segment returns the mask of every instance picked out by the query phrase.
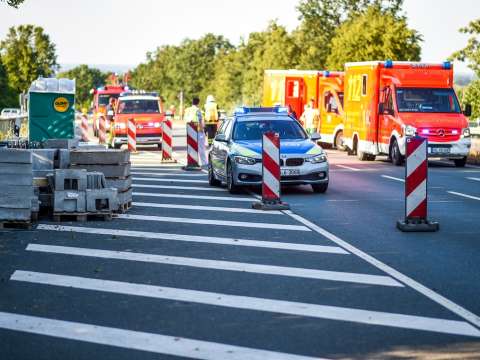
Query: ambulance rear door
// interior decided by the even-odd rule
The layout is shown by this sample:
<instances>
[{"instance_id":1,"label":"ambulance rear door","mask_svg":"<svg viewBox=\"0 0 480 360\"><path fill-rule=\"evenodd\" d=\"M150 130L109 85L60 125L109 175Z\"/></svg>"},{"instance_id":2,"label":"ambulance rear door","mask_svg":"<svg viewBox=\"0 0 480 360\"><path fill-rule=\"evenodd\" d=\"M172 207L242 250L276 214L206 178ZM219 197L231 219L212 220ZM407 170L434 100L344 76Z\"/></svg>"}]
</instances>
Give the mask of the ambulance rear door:
<instances>
[{"instance_id":1,"label":"ambulance rear door","mask_svg":"<svg viewBox=\"0 0 480 360\"><path fill-rule=\"evenodd\" d=\"M285 83L285 106L290 106L295 113L298 119L304 111L304 106L306 102L306 88L304 79L301 77L287 77Z\"/></svg>"}]
</instances>

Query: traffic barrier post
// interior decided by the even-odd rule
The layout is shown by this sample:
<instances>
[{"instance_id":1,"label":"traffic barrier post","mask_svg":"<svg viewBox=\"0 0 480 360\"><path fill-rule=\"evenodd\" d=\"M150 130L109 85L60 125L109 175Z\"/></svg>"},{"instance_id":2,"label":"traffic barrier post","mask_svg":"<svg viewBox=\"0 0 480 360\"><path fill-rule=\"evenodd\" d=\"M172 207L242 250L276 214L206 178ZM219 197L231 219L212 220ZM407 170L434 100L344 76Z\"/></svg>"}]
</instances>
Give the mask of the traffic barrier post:
<instances>
[{"instance_id":1,"label":"traffic barrier post","mask_svg":"<svg viewBox=\"0 0 480 360\"><path fill-rule=\"evenodd\" d=\"M135 119L131 118L129 119L128 120L127 135L128 151L131 152L136 152L136 124Z\"/></svg>"},{"instance_id":2,"label":"traffic barrier post","mask_svg":"<svg viewBox=\"0 0 480 360\"><path fill-rule=\"evenodd\" d=\"M85 142L89 142L88 129L89 131L88 118L86 114L82 114L81 119L81 129L82 141Z\"/></svg>"},{"instance_id":3,"label":"traffic barrier post","mask_svg":"<svg viewBox=\"0 0 480 360\"><path fill-rule=\"evenodd\" d=\"M263 210L287 210L290 208L288 204L281 201L280 197L281 189L281 178L280 155L280 137L278 133L271 131L263 134L262 139L262 198L261 202L254 202L252 205L253 208Z\"/></svg>"},{"instance_id":4,"label":"traffic barrier post","mask_svg":"<svg viewBox=\"0 0 480 360\"><path fill-rule=\"evenodd\" d=\"M165 120L162 124L162 162L170 161L171 162L177 162L173 158L172 141L173 137L172 122L169 120Z\"/></svg>"},{"instance_id":5,"label":"traffic barrier post","mask_svg":"<svg viewBox=\"0 0 480 360\"><path fill-rule=\"evenodd\" d=\"M429 221L427 217L428 200L427 196L428 192L428 159L427 155L428 143L427 139L417 135L408 137L407 136L406 143L405 184L405 219L397 221L397 228L402 231L407 232L431 232L440 230L438 222Z\"/></svg>"},{"instance_id":6,"label":"traffic barrier post","mask_svg":"<svg viewBox=\"0 0 480 360\"><path fill-rule=\"evenodd\" d=\"M187 126L187 165L182 168L185 170L201 170L201 167L199 166L198 143L198 123L188 122L186 126Z\"/></svg>"},{"instance_id":7,"label":"traffic barrier post","mask_svg":"<svg viewBox=\"0 0 480 360\"><path fill-rule=\"evenodd\" d=\"M100 116L99 121L99 130L98 134L99 136L99 143L102 144L106 144L106 121L105 116Z\"/></svg>"}]
</instances>

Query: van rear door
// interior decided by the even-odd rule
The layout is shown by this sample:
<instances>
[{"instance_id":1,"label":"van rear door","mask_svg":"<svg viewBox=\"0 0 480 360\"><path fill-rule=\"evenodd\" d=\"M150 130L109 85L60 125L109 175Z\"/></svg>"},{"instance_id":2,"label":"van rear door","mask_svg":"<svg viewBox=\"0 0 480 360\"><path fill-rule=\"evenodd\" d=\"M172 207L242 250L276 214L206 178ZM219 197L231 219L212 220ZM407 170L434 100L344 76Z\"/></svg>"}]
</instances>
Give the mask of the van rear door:
<instances>
[{"instance_id":1,"label":"van rear door","mask_svg":"<svg viewBox=\"0 0 480 360\"><path fill-rule=\"evenodd\" d=\"M295 113L298 119L302 115L306 101L306 88L304 80L302 77L287 77L285 83L285 106L290 106Z\"/></svg>"}]
</instances>

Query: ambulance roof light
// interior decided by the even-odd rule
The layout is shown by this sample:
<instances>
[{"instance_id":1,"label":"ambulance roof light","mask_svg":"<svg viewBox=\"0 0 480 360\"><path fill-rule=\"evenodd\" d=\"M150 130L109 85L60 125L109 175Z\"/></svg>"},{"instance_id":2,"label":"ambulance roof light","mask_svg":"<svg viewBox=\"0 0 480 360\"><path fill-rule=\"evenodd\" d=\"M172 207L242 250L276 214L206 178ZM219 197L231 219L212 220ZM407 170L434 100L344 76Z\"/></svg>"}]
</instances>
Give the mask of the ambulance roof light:
<instances>
[{"instance_id":1,"label":"ambulance roof light","mask_svg":"<svg viewBox=\"0 0 480 360\"><path fill-rule=\"evenodd\" d=\"M390 59L389 59L385 61L384 66L386 68L393 68L393 61Z\"/></svg>"},{"instance_id":2,"label":"ambulance roof light","mask_svg":"<svg viewBox=\"0 0 480 360\"><path fill-rule=\"evenodd\" d=\"M443 64L442 63L444 69L449 70L452 68L452 65L450 61L444 61Z\"/></svg>"},{"instance_id":3,"label":"ambulance roof light","mask_svg":"<svg viewBox=\"0 0 480 360\"><path fill-rule=\"evenodd\" d=\"M330 71L326 70L324 71L323 72L323 76L325 77L329 77L330 75Z\"/></svg>"}]
</instances>

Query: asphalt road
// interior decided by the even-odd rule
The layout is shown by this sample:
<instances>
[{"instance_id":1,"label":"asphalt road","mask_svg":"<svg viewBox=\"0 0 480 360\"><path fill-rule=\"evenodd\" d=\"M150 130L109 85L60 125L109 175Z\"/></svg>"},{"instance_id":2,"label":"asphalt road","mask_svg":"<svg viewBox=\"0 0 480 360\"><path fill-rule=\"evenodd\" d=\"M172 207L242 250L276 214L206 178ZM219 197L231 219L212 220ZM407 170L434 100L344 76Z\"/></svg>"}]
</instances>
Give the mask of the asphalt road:
<instances>
[{"instance_id":1,"label":"asphalt road","mask_svg":"<svg viewBox=\"0 0 480 360\"><path fill-rule=\"evenodd\" d=\"M57 224L44 221L33 231L6 231L0 233L0 359L172 359L191 358L214 359L411 359L480 359L480 293L479 235L480 181L480 168L470 167L459 169L440 163L430 163L429 215L442 226L438 233L405 234L395 230L395 221L403 216L403 169L382 161L362 163L344 153L329 151L331 167L331 186L326 194L315 194L307 187L285 188L284 198L291 206L292 212L264 213L251 210L254 194L229 195L225 189L209 188L205 172L183 172L178 164L159 164L159 152L144 150L133 157L134 196L135 206L127 215L109 222L65 223ZM183 160L185 139L180 128L176 133L176 155Z\"/></svg>"}]
</instances>

